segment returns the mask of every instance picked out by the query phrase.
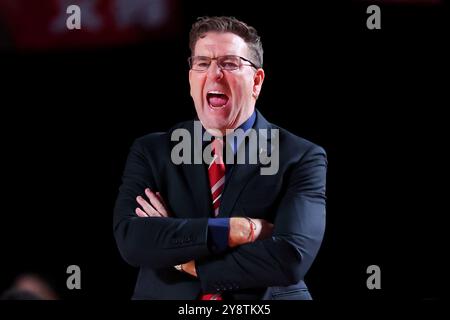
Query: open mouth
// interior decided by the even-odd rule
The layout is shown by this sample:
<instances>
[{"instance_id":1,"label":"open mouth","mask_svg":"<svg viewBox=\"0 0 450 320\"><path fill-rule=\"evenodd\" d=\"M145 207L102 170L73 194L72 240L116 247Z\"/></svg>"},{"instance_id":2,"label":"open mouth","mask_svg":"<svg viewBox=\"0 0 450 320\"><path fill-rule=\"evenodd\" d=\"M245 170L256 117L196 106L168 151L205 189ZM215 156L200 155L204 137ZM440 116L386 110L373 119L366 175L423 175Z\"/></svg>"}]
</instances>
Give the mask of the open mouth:
<instances>
[{"instance_id":1,"label":"open mouth","mask_svg":"<svg viewBox=\"0 0 450 320\"><path fill-rule=\"evenodd\" d=\"M209 91L206 97L209 105L213 108L222 108L226 105L229 100L229 97L224 93L220 91Z\"/></svg>"}]
</instances>

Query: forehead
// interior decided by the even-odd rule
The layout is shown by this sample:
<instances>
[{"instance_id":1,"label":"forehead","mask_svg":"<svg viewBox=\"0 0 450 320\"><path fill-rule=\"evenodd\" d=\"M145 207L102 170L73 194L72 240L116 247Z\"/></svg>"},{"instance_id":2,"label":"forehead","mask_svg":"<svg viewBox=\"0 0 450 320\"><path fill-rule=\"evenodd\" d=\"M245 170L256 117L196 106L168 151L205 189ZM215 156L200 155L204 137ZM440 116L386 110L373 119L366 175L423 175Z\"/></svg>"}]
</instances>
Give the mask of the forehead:
<instances>
[{"instance_id":1,"label":"forehead","mask_svg":"<svg viewBox=\"0 0 450 320\"><path fill-rule=\"evenodd\" d=\"M198 39L195 46L194 55L199 56L211 56L211 57L223 55L233 55L246 56L248 51L248 47L244 40L240 37L232 33L207 32L204 37Z\"/></svg>"}]
</instances>

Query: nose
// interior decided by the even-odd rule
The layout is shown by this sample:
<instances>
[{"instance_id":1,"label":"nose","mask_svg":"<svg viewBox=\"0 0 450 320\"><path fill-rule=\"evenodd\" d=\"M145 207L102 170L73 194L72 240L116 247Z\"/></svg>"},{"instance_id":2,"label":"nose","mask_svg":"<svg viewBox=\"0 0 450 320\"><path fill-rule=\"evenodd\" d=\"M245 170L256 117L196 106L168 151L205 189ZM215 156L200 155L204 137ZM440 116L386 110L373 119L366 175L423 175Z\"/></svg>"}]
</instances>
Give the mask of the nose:
<instances>
[{"instance_id":1,"label":"nose","mask_svg":"<svg viewBox=\"0 0 450 320\"><path fill-rule=\"evenodd\" d=\"M223 77L223 73L221 69L218 65L216 60L212 60L214 61L211 61L211 64L208 69L207 74L208 78L212 79L213 80L219 80Z\"/></svg>"}]
</instances>

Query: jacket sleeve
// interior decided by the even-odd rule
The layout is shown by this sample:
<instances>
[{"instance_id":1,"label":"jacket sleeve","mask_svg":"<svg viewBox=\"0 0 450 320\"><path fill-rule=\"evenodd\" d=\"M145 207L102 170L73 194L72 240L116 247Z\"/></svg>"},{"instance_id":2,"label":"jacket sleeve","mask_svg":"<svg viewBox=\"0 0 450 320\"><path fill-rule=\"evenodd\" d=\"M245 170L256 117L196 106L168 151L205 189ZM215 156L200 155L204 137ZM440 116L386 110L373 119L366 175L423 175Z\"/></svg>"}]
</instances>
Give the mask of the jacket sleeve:
<instances>
[{"instance_id":1,"label":"jacket sleeve","mask_svg":"<svg viewBox=\"0 0 450 320\"><path fill-rule=\"evenodd\" d=\"M134 213L137 206L136 197L143 194L146 187L157 191L154 175L155 167L155 162L147 148L143 148L142 138L136 141L131 148L126 164L118 197L115 204L113 221L114 235L119 250L125 261L134 266L143 266L153 268L172 266L208 255L207 241L208 219L157 218L153 217L145 218L139 217ZM155 136L145 140L146 145L150 143L157 147L159 141L154 140L160 137Z\"/></svg>"},{"instance_id":2,"label":"jacket sleeve","mask_svg":"<svg viewBox=\"0 0 450 320\"><path fill-rule=\"evenodd\" d=\"M315 258L322 241L325 227L325 191L327 162L325 151L320 147L314 145L305 154L295 166L290 174L287 191L284 195L276 211L274 232L271 238L243 245L221 256L212 256L201 259L196 262L197 272L204 292L212 292L251 288L275 286L285 286L297 283L302 280Z\"/></svg>"}]
</instances>

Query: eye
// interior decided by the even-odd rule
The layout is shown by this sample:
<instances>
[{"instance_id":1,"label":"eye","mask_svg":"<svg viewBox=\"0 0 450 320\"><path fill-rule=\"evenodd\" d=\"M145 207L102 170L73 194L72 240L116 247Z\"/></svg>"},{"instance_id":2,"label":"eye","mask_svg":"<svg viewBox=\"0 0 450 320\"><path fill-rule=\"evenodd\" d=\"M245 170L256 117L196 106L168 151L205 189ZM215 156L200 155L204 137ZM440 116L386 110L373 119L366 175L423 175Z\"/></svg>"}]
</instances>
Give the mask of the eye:
<instances>
[{"instance_id":1,"label":"eye","mask_svg":"<svg viewBox=\"0 0 450 320\"><path fill-rule=\"evenodd\" d=\"M239 63L236 59L230 58L228 58L221 61L221 66L225 69L235 69L239 68Z\"/></svg>"},{"instance_id":2,"label":"eye","mask_svg":"<svg viewBox=\"0 0 450 320\"><path fill-rule=\"evenodd\" d=\"M237 68L238 66L239 65L233 62L224 62L223 65L226 68Z\"/></svg>"},{"instance_id":3,"label":"eye","mask_svg":"<svg viewBox=\"0 0 450 320\"><path fill-rule=\"evenodd\" d=\"M192 64L195 69L200 69L204 70L208 69L209 66L211 62L210 60L204 57L195 57L193 60L193 64Z\"/></svg>"}]
</instances>

